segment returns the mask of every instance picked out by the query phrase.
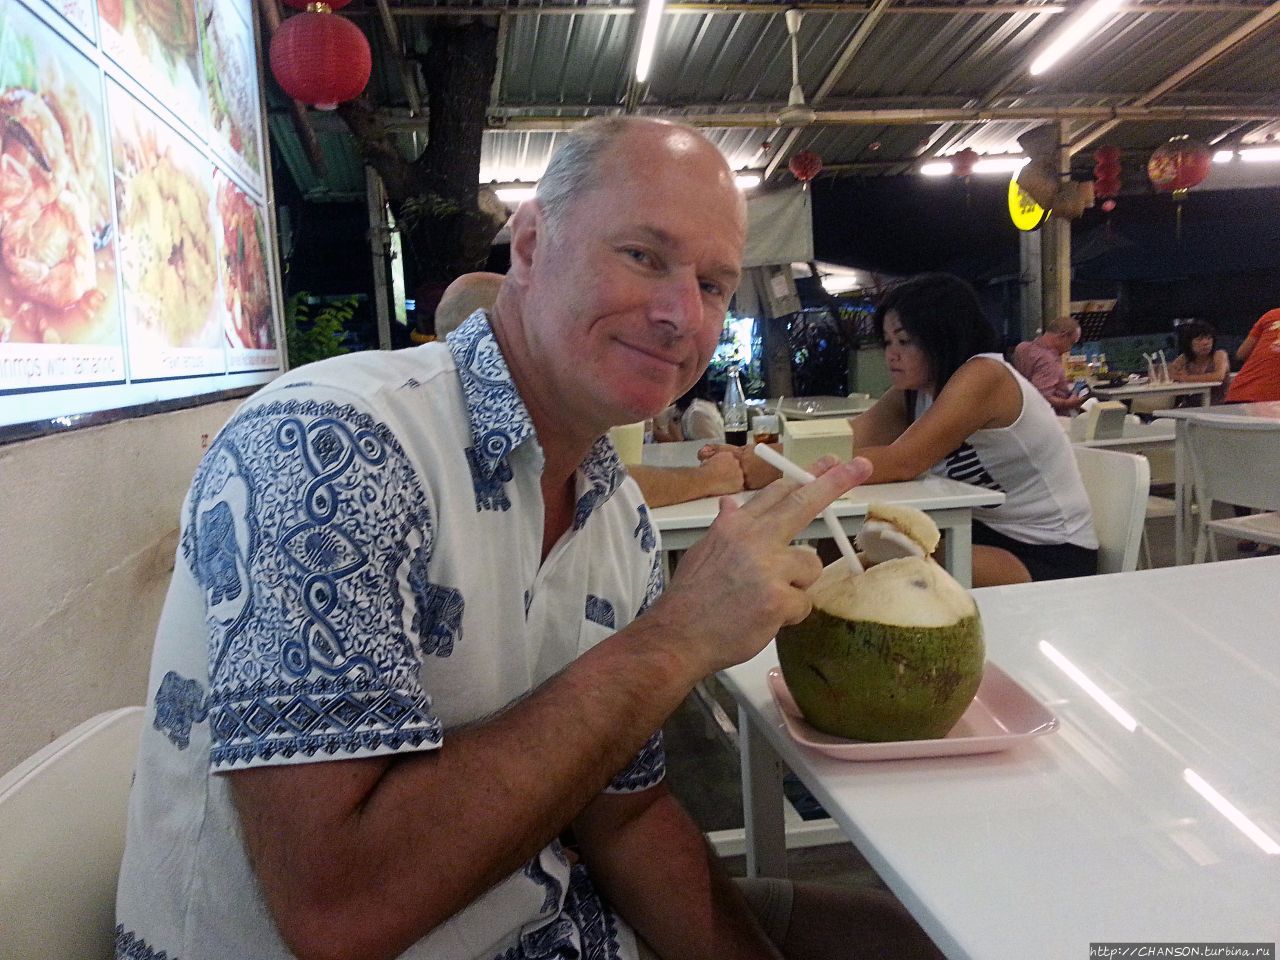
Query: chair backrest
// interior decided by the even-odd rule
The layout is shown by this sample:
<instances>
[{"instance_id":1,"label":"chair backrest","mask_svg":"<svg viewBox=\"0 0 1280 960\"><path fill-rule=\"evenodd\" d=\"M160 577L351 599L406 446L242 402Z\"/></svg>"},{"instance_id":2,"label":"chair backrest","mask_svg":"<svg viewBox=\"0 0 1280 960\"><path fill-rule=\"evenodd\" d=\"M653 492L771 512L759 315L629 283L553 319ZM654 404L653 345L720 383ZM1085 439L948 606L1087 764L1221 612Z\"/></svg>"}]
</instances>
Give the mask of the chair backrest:
<instances>
[{"instance_id":1,"label":"chair backrest","mask_svg":"<svg viewBox=\"0 0 1280 960\"><path fill-rule=\"evenodd\" d=\"M51 960L104 960L114 955L115 900L117 880L124 847L128 799L145 708L136 706L106 712L84 722L0 778L0 957L39 957Z\"/></svg>"},{"instance_id":2,"label":"chair backrest","mask_svg":"<svg viewBox=\"0 0 1280 960\"><path fill-rule=\"evenodd\" d=\"M1128 572L1136 569L1150 486L1149 466L1145 457L1118 451L1072 445L1076 460L1092 509L1094 530L1099 541L1099 573Z\"/></svg>"},{"instance_id":3,"label":"chair backrest","mask_svg":"<svg viewBox=\"0 0 1280 960\"><path fill-rule=\"evenodd\" d=\"M1235 417L1204 417L1188 420L1186 429L1197 502L1201 504L1201 516L1208 520L1212 502L1217 501L1262 510L1280 510L1280 420L1250 419Z\"/></svg>"}]
</instances>

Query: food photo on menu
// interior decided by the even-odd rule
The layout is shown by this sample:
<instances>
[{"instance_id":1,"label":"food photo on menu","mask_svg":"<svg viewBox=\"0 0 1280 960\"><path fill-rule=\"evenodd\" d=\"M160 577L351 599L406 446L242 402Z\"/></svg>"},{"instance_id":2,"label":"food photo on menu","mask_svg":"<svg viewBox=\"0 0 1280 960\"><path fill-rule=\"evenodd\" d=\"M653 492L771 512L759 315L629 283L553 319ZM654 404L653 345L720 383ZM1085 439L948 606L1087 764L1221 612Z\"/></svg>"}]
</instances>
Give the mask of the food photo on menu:
<instances>
[{"instance_id":1,"label":"food photo on menu","mask_svg":"<svg viewBox=\"0 0 1280 960\"><path fill-rule=\"evenodd\" d=\"M92 38L94 17L93 12L94 0L49 0L51 6L55 9L69 22L87 37Z\"/></svg>"},{"instance_id":2,"label":"food photo on menu","mask_svg":"<svg viewBox=\"0 0 1280 960\"><path fill-rule=\"evenodd\" d=\"M127 92L113 83L108 85L108 103L113 133L112 150L121 264L127 309L131 373L136 377L177 376L224 369L218 306L218 265L211 210L211 167L196 148L141 107Z\"/></svg>"},{"instance_id":3,"label":"food photo on menu","mask_svg":"<svg viewBox=\"0 0 1280 960\"><path fill-rule=\"evenodd\" d=\"M120 308L116 277L117 239L112 225L107 144L100 80L95 66L13 0L0 0L0 337L0 345L29 344L97 349L98 355L114 354L111 376L120 373ZM69 351L83 358L95 351Z\"/></svg>"},{"instance_id":4,"label":"food photo on menu","mask_svg":"<svg viewBox=\"0 0 1280 960\"><path fill-rule=\"evenodd\" d=\"M259 95L252 29L243 17L250 12L247 6L209 0L200 0L197 6L204 81L208 105L212 142L238 161L237 171L256 188L262 188L262 163L258 133L260 126Z\"/></svg>"},{"instance_id":5,"label":"food photo on menu","mask_svg":"<svg viewBox=\"0 0 1280 960\"><path fill-rule=\"evenodd\" d=\"M206 115L199 76L201 72L195 0L98 0L99 28L102 48L149 91L164 91L163 102L188 124Z\"/></svg>"},{"instance_id":6,"label":"food photo on menu","mask_svg":"<svg viewBox=\"0 0 1280 960\"><path fill-rule=\"evenodd\" d=\"M221 170L214 172L218 216L221 224L220 273L226 317L225 331L228 348L233 351L274 350L276 343L272 298L267 265L268 247L262 210Z\"/></svg>"}]
</instances>

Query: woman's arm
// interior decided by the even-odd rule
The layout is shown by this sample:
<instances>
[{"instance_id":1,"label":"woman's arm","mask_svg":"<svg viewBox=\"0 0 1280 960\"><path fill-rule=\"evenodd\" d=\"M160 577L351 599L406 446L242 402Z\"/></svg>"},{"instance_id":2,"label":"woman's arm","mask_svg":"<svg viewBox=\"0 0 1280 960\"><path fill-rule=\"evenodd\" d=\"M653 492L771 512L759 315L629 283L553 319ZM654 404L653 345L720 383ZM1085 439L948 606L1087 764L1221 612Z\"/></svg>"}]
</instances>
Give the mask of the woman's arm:
<instances>
[{"instance_id":1,"label":"woman's arm","mask_svg":"<svg viewBox=\"0 0 1280 960\"><path fill-rule=\"evenodd\" d=\"M1208 373L1200 374L1188 373L1186 369L1187 365L1184 357L1180 355L1170 366L1170 376L1172 380L1179 382L1202 383L1218 383L1225 379L1229 370L1229 361L1225 350L1216 350L1213 355L1214 369Z\"/></svg>"},{"instance_id":2,"label":"woman's arm","mask_svg":"<svg viewBox=\"0 0 1280 960\"><path fill-rule=\"evenodd\" d=\"M854 451L867 446L879 446L892 443L910 426L903 391L892 387L867 410L849 420L853 433Z\"/></svg>"},{"instance_id":3,"label":"woman's arm","mask_svg":"<svg viewBox=\"0 0 1280 960\"><path fill-rule=\"evenodd\" d=\"M985 428L1010 426L1020 416L1022 408L1022 391L1016 380L1000 362L987 358L972 358L959 368L927 412L888 445L868 448L857 448L857 453L871 461L874 469L870 483L913 480L960 446L974 431Z\"/></svg>"}]
</instances>

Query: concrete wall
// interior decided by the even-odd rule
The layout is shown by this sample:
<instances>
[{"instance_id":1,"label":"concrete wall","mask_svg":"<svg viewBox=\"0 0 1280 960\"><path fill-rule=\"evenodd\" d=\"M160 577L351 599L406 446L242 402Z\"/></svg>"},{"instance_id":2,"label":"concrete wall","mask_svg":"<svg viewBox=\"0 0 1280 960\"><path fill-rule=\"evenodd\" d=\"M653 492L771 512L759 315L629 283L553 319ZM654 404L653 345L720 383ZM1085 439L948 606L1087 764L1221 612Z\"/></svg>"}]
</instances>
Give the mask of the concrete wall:
<instances>
[{"instance_id":1,"label":"concrete wall","mask_svg":"<svg viewBox=\"0 0 1280 960\"><path fill-rule=\"evenodd\" d=\"M223 402L0 446L0 695L0 773L83 720L108 708L144 702L150 652L176 549L180 504L204 448L240 401Z\"/></svg>"}]
</instances>

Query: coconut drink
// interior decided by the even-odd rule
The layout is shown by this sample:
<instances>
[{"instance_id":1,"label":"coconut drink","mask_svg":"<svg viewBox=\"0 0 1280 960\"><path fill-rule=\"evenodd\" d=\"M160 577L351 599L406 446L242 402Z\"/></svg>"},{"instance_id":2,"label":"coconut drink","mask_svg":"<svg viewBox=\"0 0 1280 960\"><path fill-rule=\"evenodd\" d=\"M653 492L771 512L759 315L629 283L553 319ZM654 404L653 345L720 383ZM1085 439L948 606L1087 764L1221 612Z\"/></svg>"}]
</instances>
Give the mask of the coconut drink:
<instances>
[{"instance_id":1,"label":"coconut drink","mask_svg":"<svg viewBox=\"0 0 1280 960\"><path fill-rule=\"evenodd\" d=\"M777 653L786 684L809 725L825 733L868 742L940 738L949 732L974 698L983 674L985 654L979 611L969 593L929 556L940 540L936 525L921 511L873 504L857 541L860 552L874 565L859 575L842 559L828 566L809 590L814 609L804 621L778 630Z\"/></svg>"}]
</instances>

